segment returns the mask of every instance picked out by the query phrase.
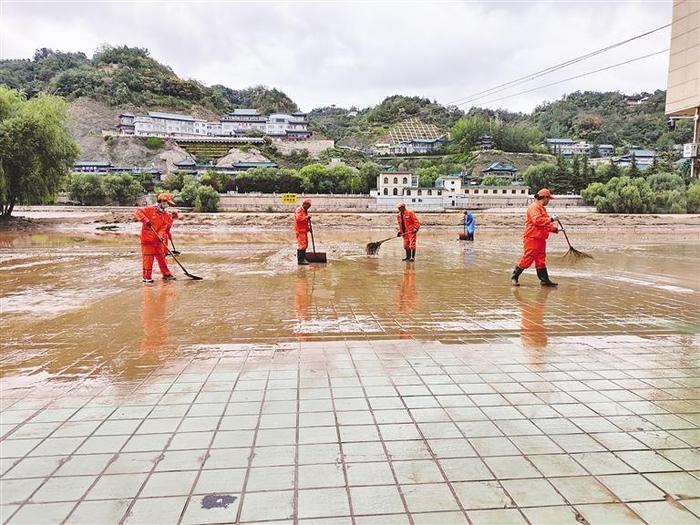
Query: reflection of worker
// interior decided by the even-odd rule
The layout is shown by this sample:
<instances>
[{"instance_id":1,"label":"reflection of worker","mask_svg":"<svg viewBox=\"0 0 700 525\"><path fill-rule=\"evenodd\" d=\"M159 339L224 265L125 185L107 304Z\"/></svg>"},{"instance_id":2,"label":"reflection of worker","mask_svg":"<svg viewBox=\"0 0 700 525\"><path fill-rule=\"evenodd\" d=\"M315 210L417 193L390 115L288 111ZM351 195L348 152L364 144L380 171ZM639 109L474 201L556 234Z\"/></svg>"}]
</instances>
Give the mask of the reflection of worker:
<instances>
[{"instance_id":1,"label":"reflection of worker","mask_svg":"<svg viewBox=\"0 0 700 525\"><path fill-rule=\"evenodd\" d=\"M142 330L143 334L141 349L143 354L157 357L157 352L168 343L168 314L169 308L177 297L177 290L174 285L164 283L157 288L151 287L144 287L143 292Z\"/></svg>"},{"instance_id":2,"label":"reflection of worker","mask_svg":"<svg viewBox=\"0 0 700 525\"><path fill-rule=\"evenodd\" d=\"M398 289L397 300L399 312L408 312L413 310L418 305L419 301L418 293L416 283L415 269L410 265L404 269L404 271L400 285Z\"/></svg>"},{"instance_id":3,"label":"reflection of worker","mask_svg":"<svg viewBox=\"0 0 700 525\"><path fill-rule=\"evenodd\" d=\"M546 266L546 241L550 233L558 233L559 230L555 224L557 219L556 215L549 216L545 208L553 197L549 189L543 188L537 192L534 203L527 208L526 221L523 237L524 253L511 275L511 283L515 286L519 286L518 280L521 273L531 265L534 261L538 277L542 286L555 287L557 283L552 282L549 278Z\"/></svg>"},{"instance_id":4,"label":"reflection of worker","mask_svg":"<svg viewBox=\"0 0 700 525\"><path fill-rule=\"evenodd\" d=\"M545 306L548 295L552 287L541 287L532 301L527 301L519 288L513 290L514 295L519 304L521 312L521 340L524 346L530 348L546 348L548 340L547 332L544 321Z\"/></svg>"},{"instance_id":5,"label":"reflection of worker","mask_svg":"<svg viewBox=\"0 0 700 525\"><path fill-rule=\"evenodd\" d=\"M411 210L407 209L405 203L401 202L396 205L398 210L397 221L399 230L396 236L403 236L403 245L405 252L405 256L404 261L415 261L417 233L420 228L420 223L415 213Z\"/></svg>"},{"instance_id":6,"label":"reflection of worker","mask_svg":"<svg viewBox=\"0 0 700 525\"><path fill-rule=\"evenodd\" d=\"M467 242L468 241L473 241L474 237L476 222L474 215L468 211L464 211L464 229Z\"/></svg>"},{"instance_id":7,"label":"reflection of worker","mask_svg":"<svg viewBox=\"0 0 700 525\"><path fill-rule=\"evenodd\" d=\"M296 209L294 216L294 228L298 245L297 248L297 261L299 265L307 265L309 264L305 257L308 246L308 233L311 229L310 218L308 211L311 206L311 199L305 199L300 207Z\"/></svg>"},{"instance_id":8,"label":"reflection of worker","mask_svg":"<svg viewBox=\"0 0 700 525\"><path fill-rule=\"evenodd\" d=\"M174 280L175 278L169 270L165 257L167 240L169 239L173 218L166 210L169 205L175 205L169 193L162 193L157 196L157 204L138 209L135 213L135 218L142 223L141 235L142 265L142 272L143 282L153 283L152 274L154 256L158 263L160 271L164 280Z\"/></svg>"},{"instance_id":9,"label":"reflection of worker","mask_svg":"<svg viewBox=\"0 0 700 525\"><path fill-rule=\"evenodd\" d=\"M297 274L294 302L295 311L299 320L309 320L309 309L311 302L311 295L309 287L308 276L305 269Z\"/></svg>"}]
</instances>

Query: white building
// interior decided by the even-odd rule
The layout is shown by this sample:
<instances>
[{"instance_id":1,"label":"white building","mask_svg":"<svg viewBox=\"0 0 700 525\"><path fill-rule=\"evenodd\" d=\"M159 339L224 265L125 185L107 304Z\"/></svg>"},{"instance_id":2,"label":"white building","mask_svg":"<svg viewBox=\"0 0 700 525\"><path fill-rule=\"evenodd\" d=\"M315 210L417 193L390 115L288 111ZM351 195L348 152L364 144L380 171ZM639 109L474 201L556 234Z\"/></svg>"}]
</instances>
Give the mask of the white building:
<instances>
[{"instance_id":1,"label":"white building","mask_svg":"<svg viewBox=\"0 0 700 525\"><path fill-rule=\"evenodd\" d=\"M500 186L472 186L464 187L462 176L458 175L444 176L437 179L434 187L423 187L419 185L419 177L407 172L383 172L377 176L377 189L370 193L376 198L376 208L380 210L390 209L400 201L404 201L408 207L425 210L464 209L477 206L523 206L528 203L529 195L529 190L527 186L518 185Z\"/></svg>"},{"instance_id":2,"label":"white building","mask_svg":"<svg viewBox=\"0 0 700 525\"><path fill-rule=\"evenodd\" d=\"M273 114L268 117L260 114L256 109L238 109L223 116L217 121L208 121L201 119L197 119L189 115L171 113L149 112L145 115L134 115L130 113L119 114L119 123L117 127L120 134L147 137L178 138L216 137L227 137L244 136L252 130L256 130L265 135L275 138L286 140L304 140L310 138L311 133L308 129L308 120L306 114L302 113L286 114Z\"/></svg>"},{"instance_id":3,"label":"white building","mask_svg":"<svg viewBox=\"0 0 700 525\"><path fill-rule=\"evenodd\" d=\"M148 112L148 115L139 115L135 116L128 114L124 114L120 115L120 123L118 127L123 134L130 134L130 125L133 125L133 134L136 136L142 136L147 137L151 136L167 138L172 137L207 136L207 121L200 119L196 119L189 115L155 112Z\"/></svg>"}]
</instances>

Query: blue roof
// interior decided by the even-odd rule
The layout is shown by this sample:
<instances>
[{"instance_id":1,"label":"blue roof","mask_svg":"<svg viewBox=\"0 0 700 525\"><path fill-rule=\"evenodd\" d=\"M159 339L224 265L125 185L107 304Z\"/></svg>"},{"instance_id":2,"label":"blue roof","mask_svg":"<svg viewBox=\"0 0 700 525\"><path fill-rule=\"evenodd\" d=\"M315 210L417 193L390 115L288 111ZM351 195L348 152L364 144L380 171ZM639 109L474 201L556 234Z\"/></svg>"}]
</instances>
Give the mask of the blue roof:
<instances>
[{"instance_id":1,"label":"blue roof","mask_svg":"<svg viewBox=\"0 0 700 525\"><path fill-rule=\"evenodd\" d=\"M238 162L232 163L232 167L241 167L239 168L246 167L277 167L277 163L266 161L264 162Z\"/></svg>"},{"instance_id":2,"label":"blue roof","mask_svg":"<svg viewBox=\"0 0 700 525\"><path fill-rule=\"evenodd\" d=\"M504 171L513 172L513 173L518 171L518 169L512 165L504 162L494 162L486 168L481 170L482 173L496 172L500 172Z\"/></svg>"}]
</instances>

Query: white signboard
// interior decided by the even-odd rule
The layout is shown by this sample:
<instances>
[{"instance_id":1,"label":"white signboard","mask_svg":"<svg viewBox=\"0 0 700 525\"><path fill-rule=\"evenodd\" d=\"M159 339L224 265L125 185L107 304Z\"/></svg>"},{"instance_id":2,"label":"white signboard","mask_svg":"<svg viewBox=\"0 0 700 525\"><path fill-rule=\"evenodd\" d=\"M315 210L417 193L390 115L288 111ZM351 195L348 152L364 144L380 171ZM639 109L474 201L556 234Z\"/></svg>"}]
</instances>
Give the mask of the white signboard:
<instances>
[{"instance_id":1,"label":"white signboard","mask_svg":"<svg viewBox=\"0 0 700 525\"><path fill-rule=\"evenodd\" d=\"M689 143L683 145L683 157L686 158L693 158L698 156L698 143Z\"/></svg>"}]
</instances>

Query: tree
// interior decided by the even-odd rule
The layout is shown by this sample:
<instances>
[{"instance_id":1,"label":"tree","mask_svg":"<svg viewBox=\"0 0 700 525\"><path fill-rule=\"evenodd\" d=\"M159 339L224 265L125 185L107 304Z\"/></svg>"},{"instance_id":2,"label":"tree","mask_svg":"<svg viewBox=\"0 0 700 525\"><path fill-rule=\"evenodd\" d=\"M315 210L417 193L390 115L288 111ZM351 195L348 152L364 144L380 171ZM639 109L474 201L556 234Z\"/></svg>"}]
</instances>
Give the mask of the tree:
<instances>
[{"instance_id":1,"label":"tree","mask_svg":"<svg viewBox=\"0 0 700 525\"><path fill-rule=\"evenodd\" d=\"M686 192L686 196L687 202L686 204L688 213L700 213L700 182L694 180L688 187Z\"/></svg>"},{"instance_id":2,"label":"tree","mask_svg":"<svg viewBox=\"0 0 700 525\"><path fill-rule=\"evenodd\" d=\"M586 189L584 193L587 200L591 197L598 211L606 213L652 213L655 209L655 196L647 181L642 178L632 178L626 176L613 178L603 185L603 188L593 185ZM595 192L595 196L590 195Z\"/></svg>"},{"instance_id":3,"label":"tree","mask_svg":"<svg viewBox=\"0 0 700 525\"><path fill-rule=\"evenodd\" d=\"M39 203L53 198L58 190L62 177L68 174L79 153L78 147L67 129L67 103L58 97L42 94L28 101L17 91L0 86L0 205L2 209L1 217L10 217L16 203Z\"/></svg>"},{"instance_id":4,"label":"tree","mask_svg":"<svg viewBox=\"0 0 700 525\"><path fill-rule=\"evenodd\" d=\"M354 183L353 186L353 193L357 193L368 194L372 188L376 188L376 178L382 170L381 166L374 162L368 161L370 162L364 162L360 167L359 172L353 179Z\"/></svg>"},{"instance_id":5,"label":"tree","mask_svg":"<svg viewBox=\"0 0 700 525\"><path fill-rule=\"evenodd\" d=\"M631 161L630 165L626 171L626 175L632 178L637 178L643 176L641 172L637 165L636 158L635 154L633 152L631 156Z\"/></svg>"},{"instance_id":6,"label":"tree","mask_svg":"<svg viewBox=\"0 0 700 525\"><path fill-rule=\"evenodd\" d=\"M572 190L571 174L569 172L567 164L561 156L557 156L556 170L554 171L553 178L551 181L551 187L549 188L553 193L566 194Z\"/></svg>"},{"instance_id":7,"label":"tree","mask_svg":"<svg viewBox=\"0 0 700 525\"><path fill-rule=\"evenodd\" d=\"M582 170L580 161L579 156L575 155L571 162L571 173L570 178L571 186L574 192L579 192L583 189L584 185L584 178L582 174Z\"/></svg>"},{"instance_id":8,"label":"tree","mask_svg":"<svg viewBox=\"0 0 700 525\"><path fill-rule=\"evenodd\" d=\"M115 174L104 176L102 180L105 196L107 201L121 205L134 205L139 197L145 192L140 182L128 173L121 174Z\"/></svg>"},{"instance_id":9,"label":"tree","mask_svg":"<svg viewBox=\"0 0 700 525\"><path fill-rule=\"evenodd\" d=\"M212 187L201 185L197 189L194 204L195 211L200 212L213 212L218 210L218 203L220 198L218 193Z\"/></svg>"},{"instance_id":10,"label":"tree","mask_svg":"<svg viewBox=\"0 0 700 525\"><path fill-rule=\"evenodd\" d=\"M442 174L440 170L437 166L433 166L425 168L419 168L415 171L419 178L419 185L423 187L430 187L434 186L435 182Z\"/></svg>"},{"instance_id":11,"label":"tree","mask_svg":"<svg viewBox=\"0 0 700 525\"><path fill-rule=\"evenodd\" d=\"M303 181L303 188L305 192L312 193L320 193L329 186L328 168L321 164L311 164L302 168L299 173Z\"/></svg>"},{"instance_id":12,"label":"tree","mask_svg":"<svg viewBox=\"0 0 700 525\"><path fill-rule=\"evenodd\" d=\"M528 167L523 174L523 178L525 183L533 193L542 188L550 187L557 171L557 166L550 163L541 163Z\"/></svg>"},{"instance_id":13,"label":"tree","mask_svg":"<svg viewBox=\"0 0 700 525\"><path fill-rule=\"evenodd\" d=\"M502 177L498 177L491 175L492 176L487 176L482 179L481 185L486 186L508 186L512 183L510 180Z\"/></svg>"},{"instance_id":14,"label":"tree","mask_svg":"<svg viewBox=\"0 0 700 525\"><path fill-rule=\"evenodd\" d=\"M70 181L68 185L68 192L71 200L82 205L103 205L106 200L106 193L101 176L94 174L75 174L70 177Z\"/></svg>"}]
</instances>

